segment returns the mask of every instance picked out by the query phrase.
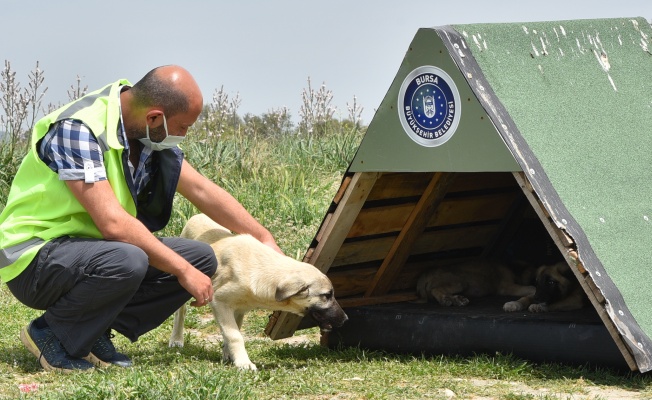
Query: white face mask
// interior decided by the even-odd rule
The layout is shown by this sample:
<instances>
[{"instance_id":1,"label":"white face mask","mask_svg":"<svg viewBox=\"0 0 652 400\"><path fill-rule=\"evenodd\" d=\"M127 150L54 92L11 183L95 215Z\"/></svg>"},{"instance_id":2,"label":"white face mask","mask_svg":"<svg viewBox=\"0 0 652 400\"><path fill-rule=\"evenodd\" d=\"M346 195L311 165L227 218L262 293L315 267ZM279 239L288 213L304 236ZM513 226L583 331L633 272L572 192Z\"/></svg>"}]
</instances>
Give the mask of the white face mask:
<instances>
[{"instance_id":1,"label":"white face mask","mask_svg":"<svg viewBox=\"0 0 652 400\"><path fill-rule=\"evenodd\" d=\"M165 116L163 113L163 123L166 136L162 141L158 142L152 142L149 136L149 125L146 125L146 138L138 139L141 143L155 151L159 151L176 147L182 142L185 136L179 136L169 135Z\"/></svg>"}]
</instances>

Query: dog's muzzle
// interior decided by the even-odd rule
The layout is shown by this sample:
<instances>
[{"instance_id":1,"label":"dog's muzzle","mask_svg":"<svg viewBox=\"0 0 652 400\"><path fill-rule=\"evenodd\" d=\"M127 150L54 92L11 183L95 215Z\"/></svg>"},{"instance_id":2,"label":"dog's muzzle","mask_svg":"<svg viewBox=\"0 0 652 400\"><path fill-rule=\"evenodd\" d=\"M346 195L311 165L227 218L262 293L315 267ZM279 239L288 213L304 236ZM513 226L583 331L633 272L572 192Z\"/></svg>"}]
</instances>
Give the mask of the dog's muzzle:
<instances>
[{"instance_id":1,"label":"dog's muzzle","mask_svg":"<svg viewBox=\"0 0 652 400\"><path fill-rule=\"evenodd\" d=\"M339 307L336 309L326 309L318 310L320 309L310 310L309 315L317 322L319 326L321 331L326 333L331 331L335 327L339 327L343 325L348 319L348 317L344 311Z\"/></svg>"}]
</instances>

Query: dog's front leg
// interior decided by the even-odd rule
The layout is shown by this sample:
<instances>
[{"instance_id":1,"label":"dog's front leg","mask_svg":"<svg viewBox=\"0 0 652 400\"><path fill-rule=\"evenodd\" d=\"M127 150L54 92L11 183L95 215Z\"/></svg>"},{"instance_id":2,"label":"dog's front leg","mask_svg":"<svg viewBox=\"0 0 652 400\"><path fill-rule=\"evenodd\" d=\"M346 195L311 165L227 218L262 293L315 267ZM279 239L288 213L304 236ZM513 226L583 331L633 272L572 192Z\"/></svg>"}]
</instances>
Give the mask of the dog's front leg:
<instances>
[{"instance_id":1,"label":"dog's front leg","mask_svg":"<svg viewBox=\"0 0 652 400\"><path fill-rule=\"evenodd\" d=\"M517 300L513 301L506 302L503 307L503 310L507 312L513 312L525 310L533 303L533 295L528 296L524 296Z\"/></svg>"},{"instance_id":2,"label":"dog's front leg","mask_svg":"<svg viewBox=\"0 0 652 400\"><path fill-rule=\"evenodd\" d=\"M238 369L257 371L257 367L250 360L244 344L244 338L241 333L238 322L242 322L243 313L232 309L231 307L223 302L210 302L223 336L223 358L226 360L231 360Z\"/></svg>"},{"instance_id":3,"label":"dog's front leg","mask_svg":"<svg viewBox=\"0 0 652 400\"><path fill-rule=\"evenodd\" d=\"M186 313L186 305L184 304L175 312L174 317L173 329L169 341L169 347L183 347L184 343L183 330L184 332L184 324Z\"/></svg>"}]
</instances>

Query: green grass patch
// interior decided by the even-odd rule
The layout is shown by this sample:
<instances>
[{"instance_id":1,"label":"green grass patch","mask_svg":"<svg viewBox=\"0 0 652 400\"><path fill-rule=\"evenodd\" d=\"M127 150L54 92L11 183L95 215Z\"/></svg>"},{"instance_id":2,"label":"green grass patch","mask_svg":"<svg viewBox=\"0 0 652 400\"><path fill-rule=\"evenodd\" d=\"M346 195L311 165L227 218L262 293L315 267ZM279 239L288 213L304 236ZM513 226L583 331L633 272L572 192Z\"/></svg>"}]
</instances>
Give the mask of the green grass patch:
<instances>
[{"instance_id":1,"label":"green grass patch","mask_svg":"<svg viewBox=\"0 0 652 400\"><path fill-rule=\"evenodd\" d=\"M128 369L113 367L86 373L65 374L44 372L35 358L24 348L18 337L20 329L40 313L18 303L4 285L0 289L0 305L4 316L0 331L0 398L5 399L322 399L427 399L470 398L519 400L526 399L575 399L652 398L652 386L649 376L586 366L581 367L556 364L536 364L504 354L481 354L469 357L401 355L355 348L328 349L319 345L319 333L315 328L299 331L289 340L272 341L263 334L270 312L251 312L245 319L243 330L247 338L246 346L252 360L260 368L257 373L242 372L222 362L221 336L209 309L188 307L184 348L168 348L168 341L172 326L172 318L134 344L119 335L114 339L117 347L134 359L135 367ZM192 134L183 146L188 159L201 173L229 190L249 211L272 231L284 252L301 259L319 227L361 138L358 132L339 132L318 137L292 135L268 137L235 135L194 140ZM178 235L187 219L198 211L187 202L178 197L171 223L160 235ZM5 203L8 180L0 175L0 205ZM10 163L19 162L15 156Z\"/></svg>"}]
</instances>

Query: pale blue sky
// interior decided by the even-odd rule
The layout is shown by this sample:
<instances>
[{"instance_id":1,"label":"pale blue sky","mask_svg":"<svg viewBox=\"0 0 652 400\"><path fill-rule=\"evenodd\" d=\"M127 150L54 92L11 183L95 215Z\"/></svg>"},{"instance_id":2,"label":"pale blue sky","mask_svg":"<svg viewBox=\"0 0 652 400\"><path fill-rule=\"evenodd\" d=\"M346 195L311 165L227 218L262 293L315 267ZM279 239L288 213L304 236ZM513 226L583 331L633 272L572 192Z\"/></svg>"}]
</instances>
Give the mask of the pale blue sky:
<instances>
[{"instance_id":1,"label":"pale blue sky","mask_svg":"<svg viewBox=\"0 0 652 400\"><path fill-rule=\"evenodd\" d=\"M0 59L10 61L21 83L26 86L28 74L38 61L45 74L45 85L49 88L44 100L46 104L68 101L67 91L78 75L90 91L122 77L134 82L153 67L166 64L180 64L192 72L202 88L206 103L210 102L214 91L222 86L231 97L238 93L242 100L239 112L259 115L273 108L288 107L296 120L301 102L301 93L310 77L315 88L323 83L334 93L333 104L343 117L347 116L346 102L351 103L354 95L364 108L363 121L368 124L388 89L412 39L419 28L455 24L503 22L518 22L639 16L652 20L652 0L555 0L541 1L507 0L431 1L389 0L359 1L353 0L301 1L131 0L64 0L58 1L0 0L0 18L3 34L0 43Z\"/></svg>"}]
</instances>

